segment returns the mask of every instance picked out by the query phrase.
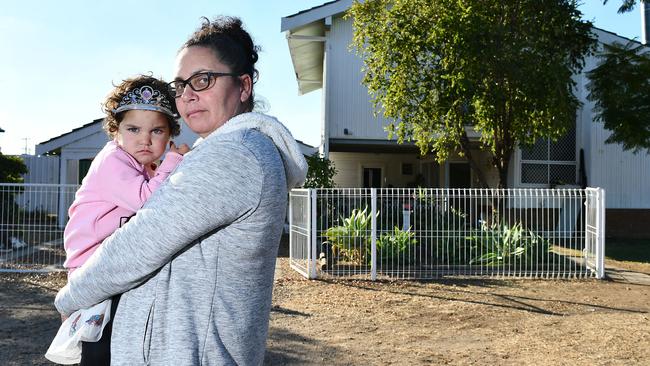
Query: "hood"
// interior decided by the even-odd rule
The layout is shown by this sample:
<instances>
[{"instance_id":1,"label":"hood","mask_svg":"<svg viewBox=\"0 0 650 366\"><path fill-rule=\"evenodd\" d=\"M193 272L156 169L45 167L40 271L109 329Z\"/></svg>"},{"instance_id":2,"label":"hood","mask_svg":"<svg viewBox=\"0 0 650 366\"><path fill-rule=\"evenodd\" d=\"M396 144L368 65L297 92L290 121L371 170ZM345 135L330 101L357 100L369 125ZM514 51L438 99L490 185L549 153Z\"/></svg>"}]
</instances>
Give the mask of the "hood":
<instances>
[{"instance_id":1,"label":"hood","mask_svg":"<svg viewBox=\"0 0 650 366\"><path fill-rule=\"evenodd\" d=\"M279 151L283 161L288 189L300 187L304 184L308 168L307 162L302 153L298 144L285 126L275 118L264 114L253 112L237 115L213 132L213 136L228 133L242 129L255 129L268 136L273 142ZM196 146L203 139L199 139L194 145Z\"/></svg>"}]
</instances>

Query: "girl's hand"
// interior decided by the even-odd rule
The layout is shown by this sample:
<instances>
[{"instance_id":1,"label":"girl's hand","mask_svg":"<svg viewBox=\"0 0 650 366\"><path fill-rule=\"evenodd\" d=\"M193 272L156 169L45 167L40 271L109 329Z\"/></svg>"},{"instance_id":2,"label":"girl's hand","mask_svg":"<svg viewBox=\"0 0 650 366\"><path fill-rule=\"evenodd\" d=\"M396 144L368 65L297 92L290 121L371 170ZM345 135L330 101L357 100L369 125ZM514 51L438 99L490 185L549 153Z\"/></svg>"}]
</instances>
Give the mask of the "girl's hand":
<instances>
[{"instance_id":1,"label":"girl's hand","mask_svg":"<svg viewBox=\"0 0 650 366\"><path fill-rule=\"evenodd\" d=\"M187 153L190 149L188 145L184 143L177 147L173 141L170 141L170 151L183 155Z\"/></svg>"},{"instance_id":2,"label":"girl's hand","mask_svg":"<svg viewBox=\"0 0 650 366\"><path fill-rule=\"evenodd\" d=\"M68 317L69 316L63 315L65 314L60 314L62 323L66 321Z\"/></svg>"}]
</instances>

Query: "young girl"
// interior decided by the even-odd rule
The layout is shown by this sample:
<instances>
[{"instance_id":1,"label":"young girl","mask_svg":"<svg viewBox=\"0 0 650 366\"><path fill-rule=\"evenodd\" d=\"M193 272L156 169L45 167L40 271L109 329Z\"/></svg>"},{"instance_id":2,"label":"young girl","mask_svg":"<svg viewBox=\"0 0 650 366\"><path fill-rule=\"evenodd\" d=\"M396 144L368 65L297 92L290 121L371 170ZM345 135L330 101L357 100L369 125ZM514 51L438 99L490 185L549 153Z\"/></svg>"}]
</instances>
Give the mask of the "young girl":
<instances>
[{"instance_id":1,"label":"young girl","mask_svg":"<svg viewBox=\"0 0 650 366\"><path fill-rule=\"evenodd\" d=\"M176 147L170 138L179 134L180 127L176 119L177 111L168 87L163 81L146 75L126 80L116 86L103 105L105 114L104 128L111 139L94 159L87 174L82 183L69 210L69 221L64 232L64 242L67 258L64 264L70 275L78 268L82 266L105 239L126 222L144 203L181 161L183 156L190 149L186 144ZM110 339L112 315L115 311L119 296L90 308L75 312L63 323L46 355L49 360L64 364L81 363L81 365L110 365ZM169 143L170 148L160 166L156 165Z\"/></svg>"}]
</instances>

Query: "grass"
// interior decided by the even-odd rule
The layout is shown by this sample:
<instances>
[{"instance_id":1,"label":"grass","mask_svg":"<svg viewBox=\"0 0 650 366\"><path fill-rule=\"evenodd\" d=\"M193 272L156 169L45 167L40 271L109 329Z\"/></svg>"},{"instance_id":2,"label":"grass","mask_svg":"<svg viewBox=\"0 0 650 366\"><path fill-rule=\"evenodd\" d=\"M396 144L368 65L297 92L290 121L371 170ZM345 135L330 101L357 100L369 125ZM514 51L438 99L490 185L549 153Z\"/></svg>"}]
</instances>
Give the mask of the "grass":
<instances>
[{"instance_id":1,"label":"grass","mask_svg":"<svg viewBox=\"0 0 650 366\"><path fill-rule=\"evenodd\" d=\"M605 244L605 255L607 258L621 261L628 261L650 263L650 239L625 239L607 238Z\"/></svg>"}]
</instances>

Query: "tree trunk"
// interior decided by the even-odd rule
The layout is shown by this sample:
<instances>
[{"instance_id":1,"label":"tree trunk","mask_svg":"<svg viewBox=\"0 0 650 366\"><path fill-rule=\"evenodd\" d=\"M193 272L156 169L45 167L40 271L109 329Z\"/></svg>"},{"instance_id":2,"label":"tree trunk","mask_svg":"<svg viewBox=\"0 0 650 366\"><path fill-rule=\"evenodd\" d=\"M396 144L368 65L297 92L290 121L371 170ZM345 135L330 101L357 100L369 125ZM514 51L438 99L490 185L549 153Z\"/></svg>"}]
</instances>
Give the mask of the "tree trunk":
<instances>
[{"instance_id":1,"label":"tree trunk","mask_svg":"<svg viewBox=\"0 0 650 366\"><path fill-rule=\"evenodd\" d=\"M479 165L473 158L470 148L469 138L468 137L466 131L463 131L460 141L461 143L461 148L467 159L469 163L471 168L475 173L478 179L480 184L480 188L489 188L486 177L485 176Z\"/></svg>"},{"instance_id":2,"label":"tree trunk","mask_svg":"<svg viewBox=\"0 0 650 366\"><path fill-rule=\"evenodd\" d=\"M504 152L499 156L495 156L495 165L498 171L499 175L499 184L498 188L509 188L507 183L508 177L509 165L511 154L510 152Z\"/></svg>"}]
</instances>

